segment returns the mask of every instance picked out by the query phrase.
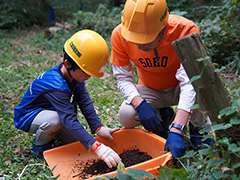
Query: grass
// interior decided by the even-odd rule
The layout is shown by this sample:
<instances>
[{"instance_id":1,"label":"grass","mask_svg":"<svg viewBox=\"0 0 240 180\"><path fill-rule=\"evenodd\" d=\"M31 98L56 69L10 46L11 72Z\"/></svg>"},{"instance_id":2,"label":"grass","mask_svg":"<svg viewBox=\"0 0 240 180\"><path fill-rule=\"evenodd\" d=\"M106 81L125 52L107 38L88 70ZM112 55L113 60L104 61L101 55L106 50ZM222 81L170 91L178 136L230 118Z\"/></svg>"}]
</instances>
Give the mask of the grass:
<instances>
[{"instance_id":1,"label":"grass","mask_svg":"<svg viewBox=\"0 0 240 180\"><path fill-rule=\"evenodd\" d=\"M44 36L44 30L36 26L34 29L27 31L16 30L10 33L0 31L0 60L0 88L0 127L1 131L0 138L0 176L6 179L52 179L51 171L44 160L38 160L34 159L29 155L32 141L35 136L16 129L13 122L13 110L19 103L31 82L40 74L62 62L62 50L65 40L75 32L63 30L57 32L54 37L50 38ZM103 124L110 127L121 127L118 121L118 110L123 100L123 97L117 88L116 79L113 77L112 72L111 65L107 64L105 71L105 76L102 78L91 78L86 82L86 86L89 92L98 115ZM230 82L225 81L226 85L230 85L227 89L234 94L239 92L239 81L235 78ZM78 116L83 125L88 129L87 123L83 119L83 115L79 112ZM107 43L110 44L109 39Z\"/></svg>"},{"instance_id":2,"label":"grass","mask_svg":"<svg viewBox=\"0 0 240 180\"><path fill-rule=\"evenodd\" d=\"M31 82L40 74L49 69L62 62L62 50L65 40L71 36L74 32L62 30L56 33L53 38L49 39L44 36L44 30L37 27L35 29L28 31L20 31L16 30L10 33L0 32L0 47L1 51L0 56L0 84L1 88L0 95L0 127L1 131L0 140L0 154L1 158L0 163L0 177L2 176L6 179L51 179L51 172L48 168L44 160L36 160L29 156L33 136L15 128L13 121L14 109L19 103ZM118 108L123 100L119 91L117 90L116 81L112 75L111 70L111 65L108 63L106 70L105 77L101 78L91 78L86 82L86 86L89 92L97 112L104 125L111 127L120 127L117 117ZM79 111L79 118L82 122L84 126L88 127L82 117L81 113Z\"/></svg>"}]
</instances>

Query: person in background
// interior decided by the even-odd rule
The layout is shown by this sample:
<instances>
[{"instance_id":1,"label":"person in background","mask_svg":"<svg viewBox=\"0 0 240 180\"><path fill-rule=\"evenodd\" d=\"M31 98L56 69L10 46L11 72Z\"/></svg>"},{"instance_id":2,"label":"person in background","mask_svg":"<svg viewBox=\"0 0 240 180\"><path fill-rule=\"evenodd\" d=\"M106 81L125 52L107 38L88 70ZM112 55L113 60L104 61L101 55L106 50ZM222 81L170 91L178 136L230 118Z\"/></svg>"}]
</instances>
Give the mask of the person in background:
<instances>
[{"instance_id":1,"label":"person in background","mask_svg":"<svg viewBox=\"0 0 240 180\"><path fill-rule=\"evenodd\" d=\"M77 117L77 105L78 105L88 124L91 130L91 132L103 137L107 138L111 141L113 140L111 133L119 129L116 128L112 129L102 125L96 113L92 102L88 92L85 86L85 81L92 77L102 77L104 74L104 68L107 63L109 55L109 51L106 41L97 33L90 30L82 30L77 32L69 39L65 42L63 50L64 54L63 63L60 64L42 74L34 80L23 97L19 105L14 110L14 121L16 128L20 129L26 132L36 134L35 138L32 144L32 149L33 155L38 157L43 158L43 151L49 149L56 136L64 143L68 143L78 141L87 149L91 148L110 168L116 166L121 160L119 156L114 150L98 141L84 129Z\"/></svg>"},{"instance_id":2,"label":"person in background","mask_svg":"<svg viewBox=\"0 0 240 180\"><path fill-rule=\"evenodd\" d=\"M117 80L118 87L125 99L120 108L119 113L119 120L123 127L128 128L133 128L139 125L143 125L145 129L161 136L167 139L165 146L165 151L171 151L175 162L177 157L181 157L187 148L183 140L183 134L185 133L189 118L191 141L194 148L198 150L202 143L199 130L208 124L211 124L209 118L204 118L202 114L197 110L190 109L195 103L196 97L196 93L191 83L188 83L189 79L171 44L175 40L192 33L199 33L199 29L197 25L191 21L183 17L176 15L169 15L169 10L165 0L127 0L124 7L121 18L121 23L112 31L111 42L112 48L110 60L113 68L113 73ZM139 79L137 86L133 79L134 75L133 64L135 65ZM177 105L177 109L175 114L171 106Z\"/></svg>"}]
</instances>

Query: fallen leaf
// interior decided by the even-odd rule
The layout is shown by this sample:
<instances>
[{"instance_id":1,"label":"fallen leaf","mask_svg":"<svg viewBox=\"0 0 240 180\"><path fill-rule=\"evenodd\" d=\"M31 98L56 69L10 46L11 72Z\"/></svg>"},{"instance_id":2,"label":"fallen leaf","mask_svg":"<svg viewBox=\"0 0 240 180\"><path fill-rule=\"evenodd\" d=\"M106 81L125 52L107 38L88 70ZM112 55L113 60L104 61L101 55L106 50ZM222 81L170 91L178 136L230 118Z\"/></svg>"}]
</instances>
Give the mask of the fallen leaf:
<instances>
[{"instance_id":1,"label":"fallen leaf","mask_svg":"<svg viewBox=\"0 0 240 180\"><path fill-rule=\"evenodd\" d=\"M23 154L25 156L29 155L31 152L30 151L23 148L19 148L21 149L16 149L14 152L14 154L21 155Z\"/></svg>"},{"instance_id":2,"label":"fallen leaf","mask_svg":"<svg viewBox=\"0 0 240 180\"><path fill-rule=\"evenodd\" d=\"M222 167L222 174L223 174L227 171L233 171L233 169L231 168L226 167Z\"/></svg>"},{"instance_id":3,"label":"fallen leaf","mask_svg":"<svg viewBox=\"0 0 240 180\"><path fill-rule=\"evenodd\" d=\"M40 48L37 52L39 54L43 54L43 52Z\"/></svg>"}]
</instances>

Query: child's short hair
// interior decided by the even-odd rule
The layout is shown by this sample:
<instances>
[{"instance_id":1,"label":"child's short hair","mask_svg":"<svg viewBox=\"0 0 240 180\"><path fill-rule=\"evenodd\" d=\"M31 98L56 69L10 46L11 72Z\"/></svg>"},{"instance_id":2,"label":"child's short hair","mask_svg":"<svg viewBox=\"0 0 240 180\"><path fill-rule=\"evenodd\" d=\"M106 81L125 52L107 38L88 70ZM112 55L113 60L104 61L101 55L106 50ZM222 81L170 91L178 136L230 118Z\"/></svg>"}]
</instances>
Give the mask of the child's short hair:
<instances>
[{"instance_id":1,"label":"child's short hair","mask_svg":"<svg viewBox=\"0 0 240 180\"><path fill-rule=\"evenodd\" d=\"M64 47L63 49L64 55L63 59L63 63L66 59L68 61L71 66L72 71L73 70L78 69L80 69L80 68L70 56L65 52Z\"/></svg>"}]
</instances>

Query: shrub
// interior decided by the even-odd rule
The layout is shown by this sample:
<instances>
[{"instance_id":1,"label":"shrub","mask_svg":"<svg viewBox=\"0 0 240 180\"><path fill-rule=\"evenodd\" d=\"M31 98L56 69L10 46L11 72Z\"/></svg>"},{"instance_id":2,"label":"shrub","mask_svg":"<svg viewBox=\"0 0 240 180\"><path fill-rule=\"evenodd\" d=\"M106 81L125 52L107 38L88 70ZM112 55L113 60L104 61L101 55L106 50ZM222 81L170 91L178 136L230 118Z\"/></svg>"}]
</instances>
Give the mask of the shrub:
<instances>
[{"instance_id":1,"label":"shrub","mask_svg":"<svg viewBox=\"0 0 240 180\"><path fill-rule=\"evenodd\" d=\"M240 17L239 18L240 9L239 11L240 3L236 0L224 0L221 6L215 6L211 13L203 20L198 24L201 30L201 33L206 44L208 49L208 51L212 58L212 61L222 65L227 65L229 71L233 71L239 74L240 68L240 64L239 60L240 56L239 52L240 46L240 38L239 40L240 34L239 30L240 28L240 23L239 25Z\"/></svg>"},{"instance_id":2,"label":"shrub","mask_svg":"<svg viewBox=\"0 0 240 180\"><path fill-rule=\"evenodd\" d=\"M226 66L228 71L238 73L240 72L240 63L239 59L240 55L239 53L240 45L240 41L239 39L240 35L239 28L240 30L240 25L239 23L240 19L239 15L240 11L240 2L237 0L223 0L222 2L218 1L209 1L203 0L199 1L193 0L188 1L184 0L177 1L173 0L169 0L168 5L171 13L175 14L182 15L191 20L192 20L199 26L202 37L205 42L207 48L213 62L217 63L223 66Z\"/></svg>"},{"instance_id":3,"label":"shrub","mask_svg":"<svg viewBox=\"0 0 240 180\"><path fill-rule=\"evenodd\" d=\"M109 38L113 29L120 23L120 20L122 8L116 7L112 8L111 11L103 4L99 4L99 5L95 13L91 12L78 11L74 16L73 21L73 23L77 30L78 29L90 29L95 31L99 33L105 38Z\"/></svg>"},{"instance_id":4,"label":"shrub","mask_svg":"<svg viewBox=\"0 0 240 180\"><path fill-rule=\"evenodd\" d=\"M0 29L12 29L13 27L17 28L18 27L23 27L23 28L34 24L38 24L40 25L47 19L49 14L44 13L44 11L39 8L38 9L37 3L36 3L32 1L25 1L21 0L17 1L13 0L8 0L10 1L0 1Z\"/></svg>"}]
</instances>

